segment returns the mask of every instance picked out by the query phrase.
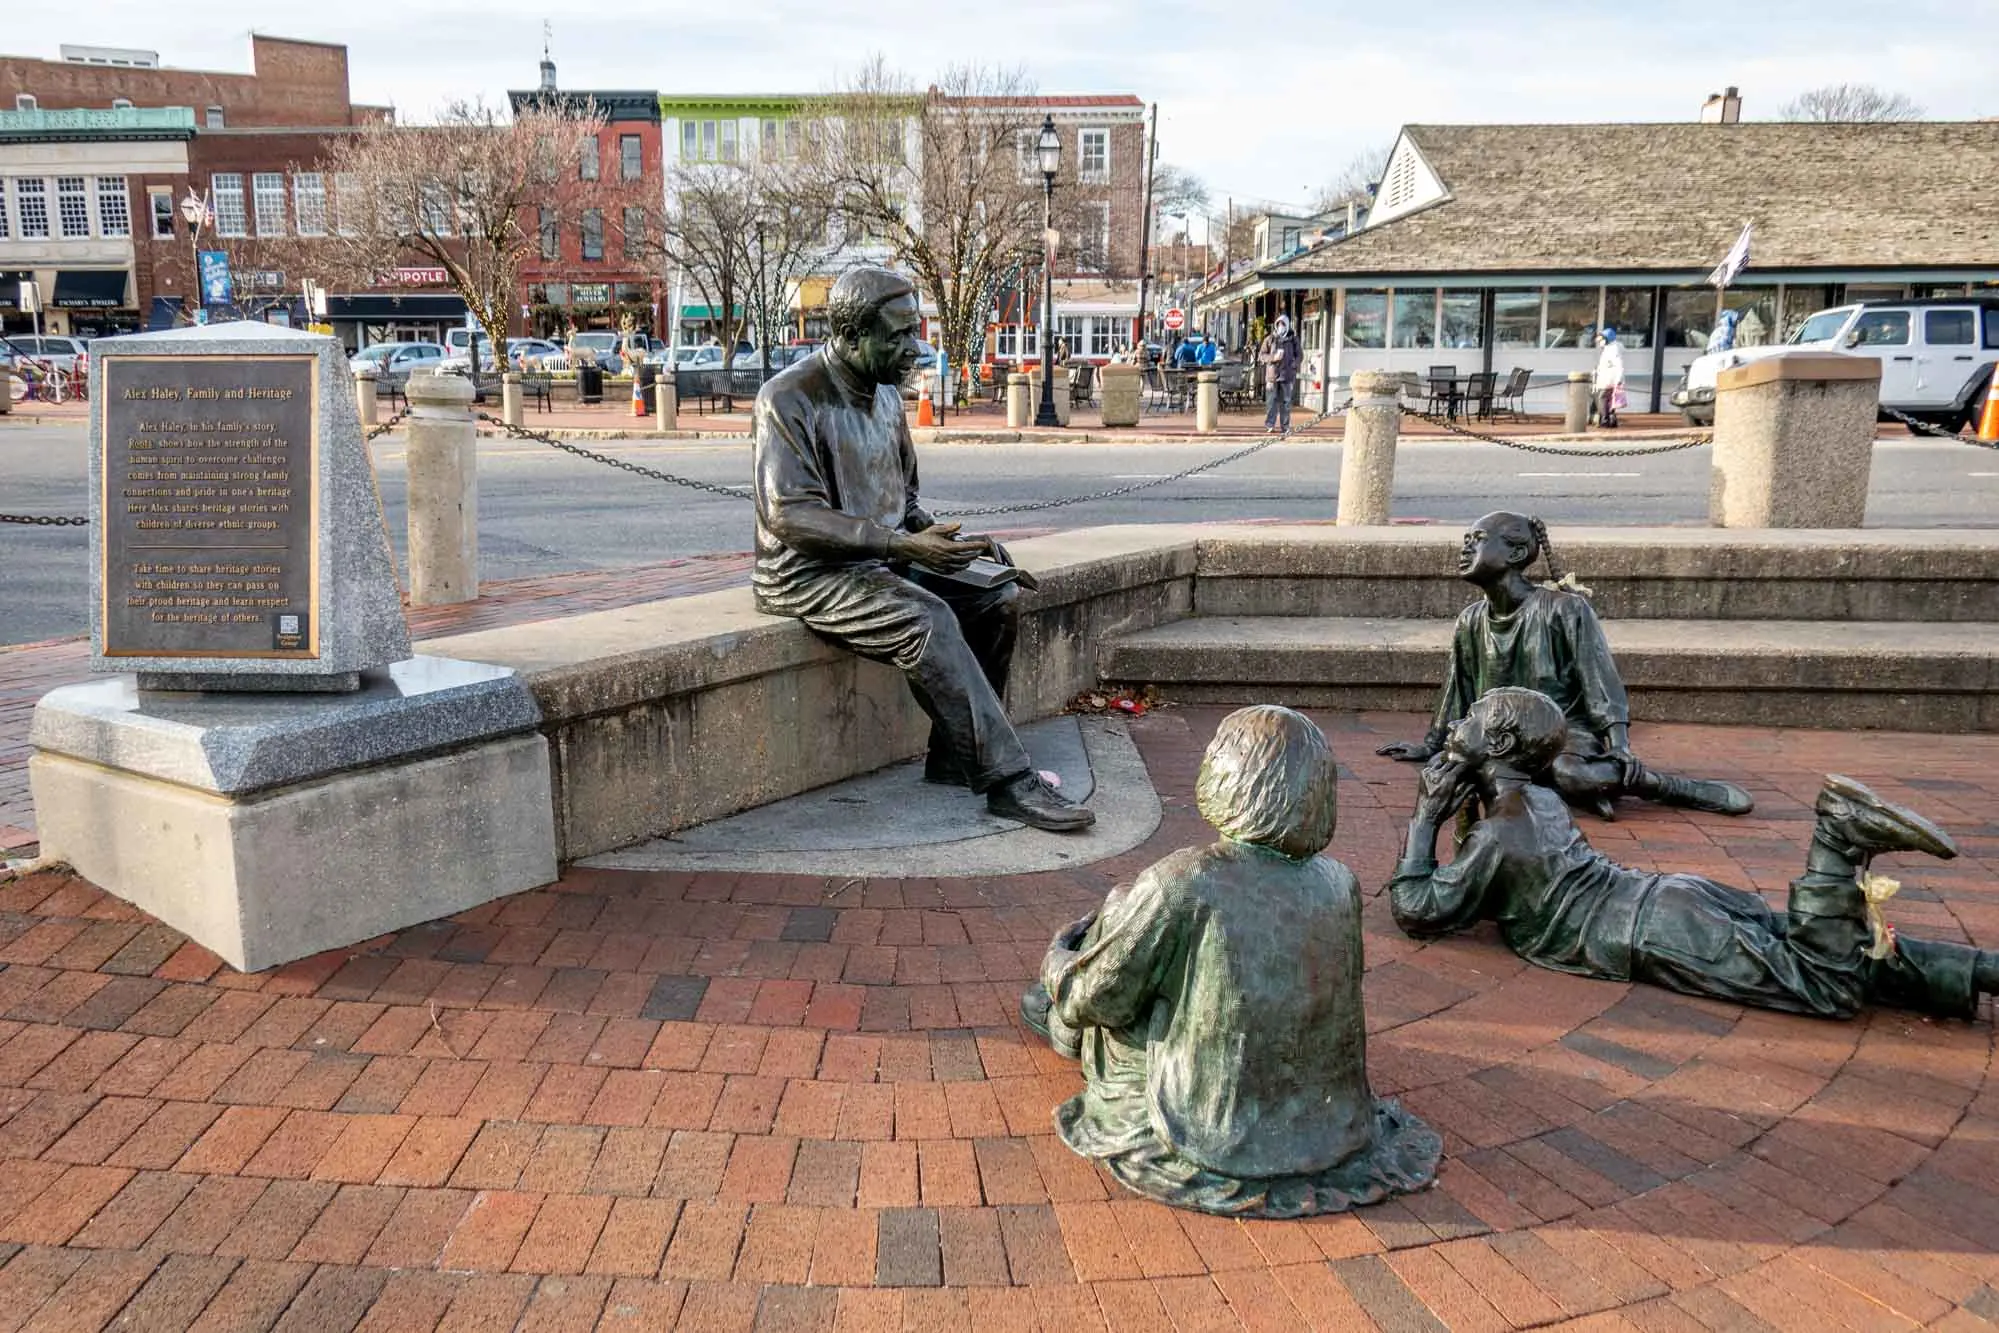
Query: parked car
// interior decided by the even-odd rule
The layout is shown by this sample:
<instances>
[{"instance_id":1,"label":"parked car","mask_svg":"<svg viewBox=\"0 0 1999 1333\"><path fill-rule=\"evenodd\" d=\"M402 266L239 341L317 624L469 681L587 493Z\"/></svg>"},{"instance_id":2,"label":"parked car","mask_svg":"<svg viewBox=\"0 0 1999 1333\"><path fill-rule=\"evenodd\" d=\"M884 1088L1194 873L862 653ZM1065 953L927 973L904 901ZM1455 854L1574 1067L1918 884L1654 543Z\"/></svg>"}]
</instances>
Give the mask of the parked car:
<instances>
[{"instance_id":1,"label":"parked car","mask_svg":"<svg viewBox=\"0 0 1999 1333\"><path fill-rule=\"evenodd\" d=\"M562 358L565 350L557 343L543 338L521 338L509 342L507 346L507 358L516 370L536 369L542 362Z\"/></svg>"},{"instance_id":2,"label":"parked car","mask_svg":"<svg viewBox=\"0 0 1999 1333\"><path fill-rule=\"evenodd\" d=\"M762 349L739 351L731 363L731 392L738 395L754 395L761 387L763 380L764 353ZM810 356L818 350L818 343L776 344L769 348L769 371L772 375Z\"/></svg>"},{"instance_id":3,"label":"parked car","mask_svg":"<svg viewBox=\"0 0 1999 1333\"><path fill-rule=\"evenodd\" d=\"M372 366L379 378L400 385L412 371L440 369L447 351L441 344L426 342L397 342L378 344L364 348L349 358L355 367Z\"/></svg>"},{"instance_id":4,"label":"parked car","mask_svg":"<svg viewBox=\"0 0 1999 1333\"><path fill-rule=\"evenodd\" d=\"M1977 418L1999 357L1999 297L1970 297L1898 301L1866 301L1830 308L1809 316L1786 343L1709 353L1693 360L1671 399L1689 424L1705 426L1713 423L1715 388L1719 372L1798 348L1874 358L1881 363L1880 405L1948 430L1957 430Z\"/></svg>"},{"instance_id":5,"label":"parked car","mask_svg":"<svg viewBox=\"0 0 1999 1333\"><path fill-rule=\"evenodd\" d=\"M723 363L723 349L718 345L687 346L671 349L670 356L675 369L719 369ZM656 364L664 364L670 354L664 349L653 356Z\"/></svg>"},{"instance_id":6,"label":"parked car","mask_svg":"<svg viewBox=\"0 0 1999 1333\"><path fill-rule=\"evenodd\" d=\"M609 374L618 374L624 369L624 359L620 352L621 335L613 331L578 332L569 339L566 350L573 364L593 359L599 367Z\"/></svg>"},{"instance_id":7,"label":"parked car","mask_svg":"<svg viewBox=\"0 0 1999 1333\"><path fill-rule=\"evenodd\" d=\"M63 336L45 335L9 335L4 344L0 344L0 357L5 357L10 365L23 361L45 364L51 368L68 372L75 369L78 359L86 353L87 344L85 340Z\"/></svg>"}]
</instances>

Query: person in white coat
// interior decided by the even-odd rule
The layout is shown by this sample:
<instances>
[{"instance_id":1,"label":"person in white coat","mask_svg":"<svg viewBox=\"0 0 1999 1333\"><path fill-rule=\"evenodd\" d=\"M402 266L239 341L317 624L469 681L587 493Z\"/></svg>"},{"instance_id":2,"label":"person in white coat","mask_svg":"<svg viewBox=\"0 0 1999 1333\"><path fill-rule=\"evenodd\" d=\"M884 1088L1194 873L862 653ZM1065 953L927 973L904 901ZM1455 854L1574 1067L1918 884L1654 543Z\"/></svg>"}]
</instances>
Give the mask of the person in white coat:
<instances>
[{"instance_id":1,"label":"person in white coat","mask_svg":"<svg viewBox=\"0 0 1999 1333\"><path fill-rule=\"evenodd\" d=\"M1625 374L1622 350L1615 328L1605 327L1597 336L1600 349L1599 360L1593 376L1593 390L1597 400L1599 424L1610 429L1618 425L1618 406L1624 395Z\"/></svg>"}]
</instances>

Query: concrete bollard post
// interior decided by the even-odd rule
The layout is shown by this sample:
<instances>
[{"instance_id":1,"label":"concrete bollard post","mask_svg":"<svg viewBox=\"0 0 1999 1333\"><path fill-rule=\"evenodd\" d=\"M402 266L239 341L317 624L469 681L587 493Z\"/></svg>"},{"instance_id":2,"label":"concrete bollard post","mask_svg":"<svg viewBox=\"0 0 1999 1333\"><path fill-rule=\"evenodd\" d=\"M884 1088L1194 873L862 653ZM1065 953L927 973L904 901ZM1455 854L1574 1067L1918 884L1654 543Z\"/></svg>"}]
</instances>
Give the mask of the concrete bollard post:
<instances>
[{"instance_id":1,"label":"concrete bollard post","mask_svg":"<svg viewBox=\"0 0 1999 1333\"><path fill-rule=\"evenodd\" d=\"M442 605L474 600L478 593L476 432L472 415L473 387L464 377L431 373L411 375L404 389L409 402L407 461L409 585L412 606Z\"/></svg>"},{"instance_id":2,"label":"concrete bollard post","mask_svg":"<svg viewBox=\"0 0 1999 1333\"><path fill-rule=\"evenodd\" d=\"M1141 370L1136 364L1112 363L1101 368L1100 379L1101 418L1104 427L1137 427L1141 413Z\"/></svg>"},{"instance_id":3,"label":"concrete bollard post","mask_svg":"<svg viewBox=\"0 0 1999 1333\"><path fill-rule=\"evenodd\" d=\"M1030 399L1031 380L1025 373L1013 372L1007 376L1007 425L1009 429L1021 429L1029 423L1033 415L1033 409Z\"/></svg>"},{"instance_id":4,"label":"concrete bollard post","mask_svg":"<svg viewBox=\"0 0 1999 1333\"><path fill-rule=\"evenodd\" d=\"M663 367L659 372L655 386L657 422L657 430L665 433L679 430L677 419L677 371L671 367Z\"/></svg>"},{"instance_id":5,"label":"concrete bollard post","mask_svg":"<svg viewBox=\"0 0 1999 1333\"><path fill-rule=\"evenodd\" d=\"M1717 383L1709 517L1713 526L1733 528L1860 528L1865 520L1882 366L1878 359L1799 350L1783 353L1720 372Z\"/></svg>"},{"instance_id":6,"label":"concrete bollard post","mask_svg":"<svg viewBox=\"0 0 1999 1333\"><path fill-rule=\"evenodd\" d=\"M0 415L10 414L12 401L11 384L11 368L4 364L0 364Z\"/></svg>"},{"instance_id":7,"label":"concrete bollard post","mask_svg":"<svg viewBox=\"0 0 1999 1333\"><path fill-rule=\"evenodd\" d=\"M1219 411L1219 373L1214 371L1200 371L1197 375L1195 422L1195 434L1214 434L1218 427Z\"/></svg>"},{"instance_id":8,"label":"concrete bollard post","mask_svg":"<svg viewBox=\"0 0 1999 1333\"><path fill-rule=\"evenodd\" d=\"M1399 372L1359 371L1350 379L1351 402L1345 422L1337 511L1338 526L1372 526L1388 524L1391 516L1395 460L1401 415L1400 395L1405 382Z\"/></svg>"},{"instance_id":9,"label":"concrete bollard post","mask_svg":"<svg viewBox=\"0 0 1999 1333\"><path fill-rule=\"evenodd\" d=\"M1570 372L1567 378L1564 429L1567 433L1581 433L1588 426L1593 377L1590 372Z\"/></svg>"},{"instance_id":10,"label":"concrete bollard post","mask_svg":"<svg viewBox=\"0 0 1999 1333\"><path fill-rule=\"evenodd\" d=\"M517 428L524 427L524 407L521 375L516 372L506 372L502 378L502 418L505 425Z\"/></svg>"},{"instance_id":11,"label":"concrete bollard post","mask_svg":"<svg viewBox=\"0 0 1999 1333\"><path fill-rule=\"evenodd\" d=\"M379 420L377 381L377 372L371 367L362 366L354 368L356 398L360 422L364 430L376 426Z\"/></svg>"}]
</instances>

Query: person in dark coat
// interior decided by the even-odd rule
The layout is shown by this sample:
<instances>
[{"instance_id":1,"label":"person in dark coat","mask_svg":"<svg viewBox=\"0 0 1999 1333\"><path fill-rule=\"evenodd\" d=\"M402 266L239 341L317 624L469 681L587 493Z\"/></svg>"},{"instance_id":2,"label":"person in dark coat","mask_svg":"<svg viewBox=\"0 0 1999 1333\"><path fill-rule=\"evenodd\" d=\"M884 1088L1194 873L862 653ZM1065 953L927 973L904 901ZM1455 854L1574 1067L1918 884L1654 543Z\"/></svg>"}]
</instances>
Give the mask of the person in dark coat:
<instances>
[{"instance_id":1,"label":"person in dark coat","mask_svg":"<svg viewBox=\"0 0 1999 1333\"><path fill-rule=\"evenodd\" d=\"M1257 359L1265 370L1267 405L1265 428L1267 433L1290 430L1291 406L1302 357L1299 341L1287 315L1279 315L1260 345Z\"/></svg>"},{"instance_id":2,"label":"person in dark coat","mask_svg":"<svg viewBox=\"0 0 1999 1333\"><path fill-rule=\"evenodd\" d=\"M1879 906L1898 886L1869 872L1874 855L1912 850L1947 859L1957 855L1951 839L1923 816L1882 800L1859 781L1828 776L1816 799L1816 821L1803 875L1792 881L1787 908L1778 913L1759 894L1690 874L1645 871L1621 866L1590 846L1545 778L1567 743L1569 722L1554 701L1532 690L1502 687L1487 694L1452 728L1443 751L1424 768L1404 856L1387 888L1394 920L1409 935L1430 938L1492 919L1509 947L1527 962L1553 970L1611 980L1644 982L1699 996L1825 1018L1850 1018L1870 1003L1906 1008L1941 1017L1975 1018L1981 994L1999 992L1999 952L1899 935L1884 921ZM1448 865L1437 865L1434 846L1440 826L1474 799L1484 810Z\"/></svg>"},{"instance_id":3,"label":"person in dark coat","mask_svg":"<svg viewBox=\"0 0 1999 1333\"><path fill-rule=\"evenodd\" d=\"M770 378L754 406L755 600L760 611L798 618L821 636L862 656L899 667L933 726L924 776L934 782L964 785L985 796L991 812L1048 831L1075 831L1094 824L1094 814L1049 787L1035 769L1002 704L1016 634L1018 586L1010 581L968 582L962 578L981 557L1009 564L993 539L959 534L957 523L938 524L920 505L916 459L898 386L915 365L920 318L912 284L886 269L861 266L842 275L829 294L830 340L821 350Z\"/></svg>"}]
</instances>

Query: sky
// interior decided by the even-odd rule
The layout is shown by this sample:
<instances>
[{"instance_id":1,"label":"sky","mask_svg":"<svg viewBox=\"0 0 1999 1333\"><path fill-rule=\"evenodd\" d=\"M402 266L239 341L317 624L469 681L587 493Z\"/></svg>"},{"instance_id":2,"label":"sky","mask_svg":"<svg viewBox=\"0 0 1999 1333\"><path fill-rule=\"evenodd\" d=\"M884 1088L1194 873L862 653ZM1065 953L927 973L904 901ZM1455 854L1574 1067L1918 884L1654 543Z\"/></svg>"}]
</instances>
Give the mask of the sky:
<instances>
[{"instance_id":1,"label":"sky","mask_svg":"<svg viewBox=\"0 0 1999 1333\"><path fill-rule=\"evenodd\" d=\"M1189 168L1208 184L1215 201L1301 203L1358 153L1390 144L1402 123L1692 121L1707 94L1738 85L1746 119L1771 118L1797 92L1835 82L1865 82L1912 97L1935 119L1998 117L1999 0L1756 0L1728 5L1439 0L1359 6L1337 0L1013 0L979 18L947 0L737 0L733 3L560 7L543 0L429 0L421 5L306 5L284 16L266 0L88 0L83 6L19 5L0 29L0 52L54 58L62 42L157 49L165 65L247 72L250 30L347 44L354 100L395 105L406 119L420 120L452 97L503 99L507 89L534 86L547 21L561 86L701 93L830 91L877 53L920 85L964 63L1018 68L1044 93L1134 93L1159 107L1160 160Z\"/></svg>"}]
</instances>

